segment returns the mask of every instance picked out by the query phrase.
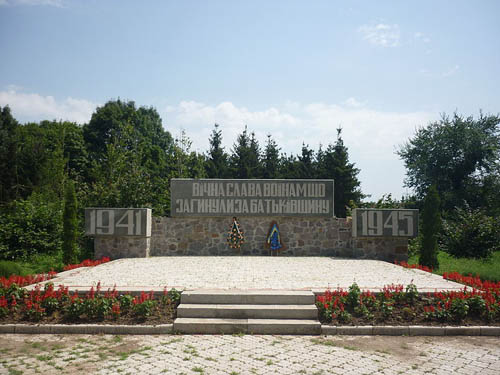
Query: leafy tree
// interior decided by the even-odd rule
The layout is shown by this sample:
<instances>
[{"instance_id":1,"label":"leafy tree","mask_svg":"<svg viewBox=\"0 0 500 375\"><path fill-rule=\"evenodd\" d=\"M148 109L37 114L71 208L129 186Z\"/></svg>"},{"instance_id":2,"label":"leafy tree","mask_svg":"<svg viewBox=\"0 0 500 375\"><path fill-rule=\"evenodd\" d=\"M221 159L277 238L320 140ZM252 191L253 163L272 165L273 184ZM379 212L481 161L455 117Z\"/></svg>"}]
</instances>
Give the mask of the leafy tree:
<instances>
[{"instance_id":1,"label":"leafy tree","mask_svg":"<svg viewBox=\"0 0 500 375\"><path fill-rule=\"evenodd\" d=\"M0 204L8 202L18 197L18 181L17 148L18 143L17 130L19 125L12 115L8 106L4 107L0 107Z\"/></svg>"},{"instance_id":2,"label":"leafy tree","mask_svg":"<svg viewBox=\"0 0 500 375\"><path fill-rule=\"evenodd\" d=\"M208 178L228 178L228 156L224 149L222 146L222 132L219 128L219 124L214 124L214 128L210 137L209 142L210 143L206 163L205 170L206 168L206 174Z\"/></svg>"},{"instance_id":3,"label":"leafy tree","mask_svg":"<svg viewBox=\"0 0 500 375\"><path fill-rule=\"evenodd\" d=\"M83 133L89 154L90 165L87 181L89 187L86 201L88 205L99 205L127 207L136 206L151 206L156 215L166 215L169 211L169 187L168 180L179 172L184 174L185 166L184 153L179 154L169 132L163 129L160 116L155 109L143 107L136 108L134 102L124 102L117 100L108 102L102 107L98 107L88 124L84 126Z\"/></svg>"},{"instance_id":4,"label":"leafy tree","mask_svg":"<svg viewBox=\"0 0 500 375\"><path fill-rule=\"evenodd\" d=\"M465 200L473 207L481 207L485 201L495 205L489 209L499 213L499 195L500 185L498 179L500 168L500 117L480 115L478 119L471 117L463 117L455 113L451 118L444 115L441 120L431 123L426 127L419 128L414 136L396 152L404 162L406 167L406 186L414 188L419 198L423 197L431 185L435 185L442 201L444 211L450 211L456 206L461 206Z\"/></svg>"},{"instance_id":5,"label":"leafy tree","mask_svg":"<svg viewBox=\"0 0 500 375\"><path fill-rule=\"evenodd\" d=\"M348 151L347 147L345 146L341 137L341 128L337 129L337 139L334 145L330 144L323 153L321 146L317 154L318 166L318 178L330 179L334 179L334 188L335 216L340 217L346 217L348 207L354 204L358 205L364 196L360 189L360 182L357 177L359 170L354 164L349 162Z\"/></svg>"},{"instance_id":6,"label":"leafy tree","mask_svg":"<svg viewBox=\"0 0 500 375\"><path fill-rule=\"evenodd\" d=\"M274 179L279 177L280 165L280 154L279 156L280 149L277 144L272 138L271 135L268 135L266 144L262 159L263 178L270 179Z\"/></svg>"},{"instance_id":7,"label":"leafy tree","mask_svg":"<svg viewBox=\"0 0 500 375\"><path fill-rule=\"evenodd\" d=\"M72 264L77 262L77 257L78 249L77 245L78 231L77 206L77 201L73 182L69 180L66 185L65 192L63 222L63 262L66 264Z\"/></svg>"},{"instance_id":8,"label":"leafy tree","mask_svg":"<svg viewBox=\"0 0 500 375\"><path fill-rule=\"evenodd\" d=\"M438 268L439 265L437 257L438 247L438 238L441 227L440 204L439 196L434 185L431 185L425 198L421 221L421 244L419 260L419 264L425 266L432 268Z\"/></svg>"},{"instance_id":9,"label":"leafy tree","mask_svg":"<svg viewBox=\"0 0 500 375\"><path fill-rule=\"evenodd\" d=\"M461 258L461 257L470 258L487 259L491 257L494 251L500 250L500 220L486 215L482 209L471 209L467 203L464 208L457 207L453 212L450 218L444 222L443 234L441 237L441 244L443 249L454 257Z\"/></svg>"}]
</instances>

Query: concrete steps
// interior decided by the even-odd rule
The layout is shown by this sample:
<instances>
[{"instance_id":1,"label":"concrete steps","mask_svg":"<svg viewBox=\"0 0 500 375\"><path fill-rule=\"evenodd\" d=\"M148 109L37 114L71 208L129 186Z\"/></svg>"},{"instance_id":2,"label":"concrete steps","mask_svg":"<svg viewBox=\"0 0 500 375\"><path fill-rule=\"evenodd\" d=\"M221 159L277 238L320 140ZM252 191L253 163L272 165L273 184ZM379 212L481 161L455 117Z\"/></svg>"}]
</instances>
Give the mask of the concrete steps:
<instances>
[{"instance_id":1,"label":"concrete steps","mask_svg":"<svg viewBox=\"0 0 500 375\"><path fill-rule=\"evenodd\" d=\"M182 304L178 306L177 313L179 317L188 318L196 318L251 319L317 319L318 310L315 305L264 305L230 304Z\"/></svg>"},{"instance_id":2,"label":"concrete steps","mask_svg":"<svg viewBox=\"0 0 500 375\"><path fill-rule=\"evenodd\" d=\"M315 299L314 294L310 291L294 291L286 290L280 291L274 290L266 291L258 290L254 291L242 290L195 290L191 291L184 291L181 296L181 303L194 304L257 304L262 305L273 304L277 305L290 304L315 304Z\"/></svg>"},{"instance_id":3,"label":"concrete steps","mask_svg":"<svg viewBox=\"0 0 500 375\"><path fill-rule=\"evenodd\" d=\"M276 334L320 334L321 326L317 318L317 311L314 294L310 291L279 291L209 290L197 290L193 291L184 291L181 295L181 302L177 310L177 318L174 322L174 331L182 333L228 334L235 333Z\"/></svg>"}]
</instances>

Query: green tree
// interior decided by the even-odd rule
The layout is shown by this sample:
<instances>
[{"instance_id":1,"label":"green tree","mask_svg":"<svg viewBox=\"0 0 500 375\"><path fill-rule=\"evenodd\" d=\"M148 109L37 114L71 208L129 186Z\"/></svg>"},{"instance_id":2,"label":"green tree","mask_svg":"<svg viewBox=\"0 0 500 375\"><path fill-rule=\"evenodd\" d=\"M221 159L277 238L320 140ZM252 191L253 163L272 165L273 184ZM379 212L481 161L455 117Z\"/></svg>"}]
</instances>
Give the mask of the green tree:
<instances>
[{"instance_id":1,"label":"green tree","mask_svg":"<svg viewBox=\"0 0 500 375\"><path fill-rule=\"evenodd\" d=\"M299 178L297 163L297 159L294 154L287 155L286 153L282 153L280 159L280 172L279 174L280 178L290 179Z\"/></svg>"},{"instance_id":2,"label":"green tree","mask_svg":"<svg viewBox=\"0 0 500 375\"><path fill-rule=\"evenodd\" d=\"M335 216L340 217L346 217L347 210L352 204L359 205L364 196L360 189L360 182L357 177L359 173L359 169L355 167L355 164L349 162L348 150L343 141L341 135L341 127L337 131L337 139L334 145L330 144L324 152L320 148L317 154L318 166L318 178L329 179L334 179L334 188Z\"/></svg>"},{"instance_id":3,"label":"green tree","mask_svg":"<svg viewBox=\"0 0 500 375\"><path fill-rule=\"evenodd\" d=\"M421 200L431 185L435 185L437 189L442 202L443 208L446 212L450 211L456 206L463 206L463 202L467 201L473 208L482 207L486 201L490 204L489 208L490 212L500 213L499 197L500 183L498 177L500 169L500 116L486 116L482 114L476 120L472 116L466 118L455 113L451 118L444 115L439 121L431 123L427 126L419 128L414 136L396 152L404 162L406 169L406 176L405 185L414 189Z\"/></svg>"},{"instance_id":4,"label":"green tree","mask_svg":"<svg viewBox=\"0 0 500 375\"><path fill-rule=\"evenodd\" d=\"M184 153L179 153L169 132L164 130L159 115L155 109L143 107L136 108L134 102L123 102L117 99L97 108L90 121L82 130L89 154L90 166L87 179L88 189L85 201L86 205L100 205L126 207L136 206L151 206L157 216L169 213L169 178L185 173L187 157Z\"/></svg>"},{"instance_id":5,"label":"green tree","mask_svg":"<svg viewBox=\"0 0 500 375\"><path fill-rule=\"evenodd\" d=\"M311 179L315 177L316 172L314 156L314 151L308 147L310 146L303 143L302 145L301 154L298 158L298 177L304 179Z\"/></svg>"},{"instance_id":6,"label":"green tree","mask_svg":"<svg viewBox=\"0 0 500 375\"><path fill-rule=\"evenodd\" d=\"M219 124L214 124L214 128L209 139L209 149L206 162L206 173L208 178L228 178L228 156L224 149L222 145L222 132L219 128Z\"/></svg>"},{"instance_id":7,"label":"green tree","mask_svg":"<svg viewBox=\"0 0 500 375\"><path fill-rule=\"evenodd\" d=\"M70 180L66 183L64 204L63 223L63 262L66 264L72 264L77 263L78 245L77 246L78 234L77 203L75 188L73 182Z\"/></svg>"},{"instance_id":8,"label":"green tree","mask_svg":"<svg viewBox=\"0 0 500 375\"><path fill-rule=\"evenodd\" d=\"M261 178L260 151L259 145L254 133L252 133L249 137L246 125L242 134L238 135L236 142L233 146L232 154L230 160L231 171L233 178L249 179L254 178Z\"/></svg>"},{"instance_id":9,"label":"green tree","mask_svg":"<svg viewBox=\"0 0 500 375\"><path fill-rule=\"evenodd\" d=\"M440 204L440 199L435 186L431 185L425 198L421 221L421 244L419 260L419 264L425 266L432 268L437 268L439 267L437 255L438 251L438 238L441 227Z\"/></svg>"},{"instance_id":10,"label":"green tree","mask_svg":"<svg viewBox=\"0 0 500 375\"><path fill-rule=\"evenodd\" d=\"M272 135L268 135L267 140L262 159L262 168L263 172L262 177L268 179L272 179L279 178L280 168L280 149L277 144L271 136Z\"/></svg>"},{"instance_id":11,"label":"green tree","mask_svg":"<svg viewBox=\"0 0 500 375\"><path fill-rule=\"evenodd\" d=\"M19 125L12 115L8 106L0 107L0 204L4 204L9 202L19 196L18 189L18 176L17 153L18 141L17 130Z\"/></svg>"}]
</instances>

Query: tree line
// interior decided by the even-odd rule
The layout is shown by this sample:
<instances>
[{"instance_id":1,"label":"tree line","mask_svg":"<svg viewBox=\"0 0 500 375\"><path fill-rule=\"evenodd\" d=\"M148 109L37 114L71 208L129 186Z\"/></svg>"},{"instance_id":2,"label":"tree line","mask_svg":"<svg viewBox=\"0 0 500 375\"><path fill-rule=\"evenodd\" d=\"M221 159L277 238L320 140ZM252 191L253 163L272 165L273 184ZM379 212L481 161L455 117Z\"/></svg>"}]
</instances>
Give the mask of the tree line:
<instances>
[{"instance_id":1,"label":"tree line","mask_svg":"<svg viewBox=\"0 0 500 375\"><path fill-rule=\"evenodd\" d=\"M228 151L222 145L222 129L217 123L213 126L207 151L202 153L191 150L191 141L184 131L176 139L164 127L157 111L151 107L137 107L133 101L112 100L96 109L88 123L81 125L66 121L45 121L21 124L13 117L8 106L0 108L0 253L2 258L11 259L61 247L62 218L65 189L68 184L74 184L81 222L84 207L151 207L156 216L170 215L170 178L230 178L335 179L335 216L346 217L349 207L360 205L364 196L360 189L359 170L349 159L348 149L343 141L340 127L336 131L330 144L314 150L304 143L298 154L285 154L270 134L263 146L246 126ZM83 248L85 239L79 236Z\"/></svg>"}]
</instances>

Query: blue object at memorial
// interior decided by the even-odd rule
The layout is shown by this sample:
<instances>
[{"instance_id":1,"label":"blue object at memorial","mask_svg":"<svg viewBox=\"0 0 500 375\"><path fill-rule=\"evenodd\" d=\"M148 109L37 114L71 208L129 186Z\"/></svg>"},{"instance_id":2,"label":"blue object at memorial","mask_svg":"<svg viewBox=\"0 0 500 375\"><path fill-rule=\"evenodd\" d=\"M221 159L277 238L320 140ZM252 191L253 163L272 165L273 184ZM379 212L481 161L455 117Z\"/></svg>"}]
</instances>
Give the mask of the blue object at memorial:
<instances>
[{"instance_id":1,"label":"blue object at memorial","mask_svg":"<svg viewBox=\"0 0 500 375\"><path fill-rule=\"evenodd\" d=\"M282 247L281 243L279 230L277 224L273 224L272 228L271 229L270 234L267 240L267 242L269 245L271 250L278 250Z\"/></svg>"}]
</instances>

